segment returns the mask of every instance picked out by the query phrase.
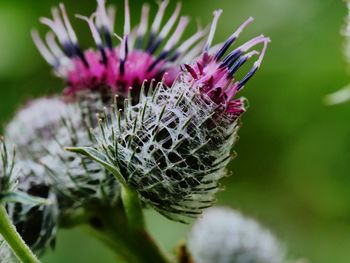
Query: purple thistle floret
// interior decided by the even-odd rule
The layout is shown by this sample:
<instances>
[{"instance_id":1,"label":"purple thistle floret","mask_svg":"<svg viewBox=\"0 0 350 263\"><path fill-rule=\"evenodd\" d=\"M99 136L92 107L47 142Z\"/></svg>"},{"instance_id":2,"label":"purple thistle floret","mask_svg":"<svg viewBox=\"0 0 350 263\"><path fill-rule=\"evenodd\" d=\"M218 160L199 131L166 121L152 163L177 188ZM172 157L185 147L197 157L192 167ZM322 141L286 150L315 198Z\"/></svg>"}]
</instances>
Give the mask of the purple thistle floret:
<instances>
[{"instance_id":1,"label":"purple thistle floret","mask_svg":"<svg viewBox=\"0 0 350 263\"><path fill-rule=\"evenodd\" d=\"M202 54L192 65L187 64L183 65L188 73L186 79L192 87L200 90L202 94L206 95L214 102L222 108L227 114L239 117L245 110L244 99L233 99L237 94L257 71L261 64L267 48L270 39L262 35L254 38L242 45L232 51L224 57L226 52L239 36L245 27L253 21L252 17L245 21L227 40L218 51L212 54L209 51L215 32L218 20L223 10L218 10L214 12L214 17L208 39ZM260 55L250 70L241 80L236 80L235 76L238 70L255 55ZM255 50L249 51L258 44L263 44L263 48L261 52Z\"/></svg>"},{"instance_id":2,"label":"purple thistle floret","mask_svg":"<svg viewBox=\"0 0 350 263\"><path fill-rule=\"evenodd\" d=\"M141 18L138 26L131 30L129 3L125 0L125 10L124 37L119 37L114 32L115 9L111 7L105 8L105 0L99 0L96 12L90 17L78 15L76 17L87 22L98 50L90 49L83 51L80 46L63 4L60 4L60 9L52 8L53 19L41 18L41 22L53 30L46 35L46 43L43 42L36 31L32 31L33 38L40 52L47 62L54 67L55 74L66 80L67 84L65 95L72 96L81 91L100 91L106 89L125 98L131 87L136 94L144 81L154 79L158 81L165 79L166 84L171 85L180 71L178 65L183 63L184 58L188 59L187 51L192 59L200 53L199 47L205 32L201 29L181 44L179 44L181 37L187 26L189 21L188 17L179 17L182 4L178 3L172 15L162 28L161 25L169 0L163 1L159 4L159 9L151 26L148 26L150 8L148 4L143 5ZM122 42L115 47L113 41L115 35Z\"/></svg>"}]
</instances>

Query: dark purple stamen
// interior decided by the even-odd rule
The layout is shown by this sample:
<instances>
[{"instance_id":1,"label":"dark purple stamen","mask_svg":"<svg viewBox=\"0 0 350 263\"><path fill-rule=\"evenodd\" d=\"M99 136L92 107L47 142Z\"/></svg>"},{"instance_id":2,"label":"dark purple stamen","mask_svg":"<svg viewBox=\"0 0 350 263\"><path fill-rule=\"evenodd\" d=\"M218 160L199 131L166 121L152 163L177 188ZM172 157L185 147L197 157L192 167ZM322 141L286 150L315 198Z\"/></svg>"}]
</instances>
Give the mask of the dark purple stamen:
<instances>
[{"instance_id":1,"label":"dark purple stamen","mask_svg":"<svg viewBox=\"0 0 350 263\"><path fill-rule=\"evenodd\" d=\"M86 67L89 67L89 65L85 57L84 53L83 53L78 45L79 44L73 44L69 42L65 43L63 43L61 44L63 48L64 53L70 58L79 57Z\"/></svg>"},{"instance_id":2,"label":"dark purple stamen","mask_svg":"<svg viewBox=\"0 0 350 263\"><path fill-rule=\"evenodd\" d=\"M125 71L125 60L121 60L120 63L120 67L119 71L120 69L120 74L123 75L124 75Z\"/></svg>"},{"instance_id":3,"label":"dark purple stamen","mask_svg":"<svg viewBox=\"0 0 350 263\"><path fill-rule=\"evenodd\" d=\"M107 47L109 48L107 49L113 50L113 43L111 34L109 30L105 27L101 27L99 30L99 31L101 38L103 38Z\"/></svg>"},{"instance_id":4,"label":"dark purple stamen","mask_svg":"<svg viewBox=\"0 0 350 263\"><path fill-rule=\"evenodd\" d=\"M175 52L172 56L171 56L169 60L170 62L174 62L178 59L181 54L180 52L176 51Z\"/></svg>"},{"instance_id":5,"label":"dark purple stamen","mask_svg":"<svg viewBox=\"0 0 350 263\"><path fill-rule=\"evenodd\" d=\"M158 49L161 44L163 40L164 39L158 38L157 38L155 42L151 47L147 49L147 52L151 54L154 54L157 49Z\"/></svg>"},{"instance_id":6,"label":"dark purple stamen","mask_svg":"<svg viewBox=\"0 0 350 263\"><path fill-rule=\"evenodd\" d=\"M153 63L149 66L148 71L148 72L152 71L159 62L163 60L168 56L169 52L165 51L163 51Z\"/></svg>"},{"instance_id":7,"label":"dark purple stamen","mask_svg":"<svg viewBox=\"0 0 350 263\"><path fill-rule=\"evenodd\" d=\"M228 54L225 58L221 63L220 68L225 67L231 67L240 56L241 56L242 52L240 49L237 49Z\"/></svg>"},{"instance_id":8,"label":"dark purple stamen","mask_svg":"<svg viewBox=\"0 0 350 263\"><path fill-rule=\"evenodd\" d=\"M243 56L239 58L229 70L228 76L231 77L236 73L236 71L248 61L248 57L247 56Z\"/></svg>"},{"instance_id":9,"label":"dark purple stamen","mask_svg":"<svg viewBox=\"0 0 350 263\"><path fill-rule=\"evenodd\" d=\"M102 57L102 61L104 65L107 65L107 61L108 61L106 53L104 47L102 45L98 45L97 47L100 52Z\"/></svg>"},{"instance_id":10,"label":"dark purple stamen","mask_svg":"<svg viewBox=\"0 0 350 263\"><path fill-rule=\"evenodd\" d=\"M89 68L89 64L84 54L81 50L79 46L76 43L75 48L75 52L77 55L81 60L86 67Z\"/></svg>"},{"instance_id":11,"label":"dark purple stamen","mask_svg":"<svg viewBox=\"0 0 350 263\"><path fill-rule=\"evenodd\" d=\"M141 50L143 45L144 37L144 35L140 36L138 36L135 43L135 48L139 50Z\"/></svg>"},{"instance_id":12,"label":"dark purple stamen","mask_svg":"<svg viewBox=\"0 0 350 263\"><path fill-rule=\"evenodd\" d=\"M63 48L64 53L70 58L75 57L73 56L77 55L76 53L76 49L74 45L70 42L65 42L67 43L61 43L61 44Z\"/></svg>"},{"instance_id":13,"label":"dark purple stamen","mask_svg":"<svg viewBox=\"0 0 350 263\"><path fill-rule=\"evenodd\" d=\"M233 43L237 38L238 37L233 36L229 38L222 47L217 53L215 56L215 60L218 61L219 61L226 52L228 49Z\"/></svg>"},{"instance_id":14,"label":"dark purple stamen","mask_svg":"<svg viewBox=\"0 0 350 263\"><path fill-rule=\"evenodd\" d=\"M250 79L256 72L258 69L258 67L257 66L253 66L253 67L243 79L238 83L237 90L239 91Z\"/></svg>"},{"instance_id":15,"label":"dark purple stamen","mask_svg":"<svg viewBox=\"0 0 350 263\"><path fill-rule=\"evenodd\" d=\"M155 38L155 33L153 32L151 32L149 38L148 43L146 49L147 50L149 50L153 45Z\"/></svg>"}]
</instances>

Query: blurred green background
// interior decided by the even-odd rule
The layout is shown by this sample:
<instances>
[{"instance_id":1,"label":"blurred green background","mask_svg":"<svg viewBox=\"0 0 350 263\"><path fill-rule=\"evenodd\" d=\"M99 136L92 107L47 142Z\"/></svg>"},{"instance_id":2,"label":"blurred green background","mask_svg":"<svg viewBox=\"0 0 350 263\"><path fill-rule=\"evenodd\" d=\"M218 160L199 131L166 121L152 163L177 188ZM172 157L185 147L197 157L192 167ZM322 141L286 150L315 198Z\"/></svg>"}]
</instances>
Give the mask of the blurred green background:
<instances>
[{"instance_id":1,"label":"blurred green background","mask_svg":"<svg viewBox=\"0 0 350 263\"><path fill-rule=\"evenodd\" d=\"M241 42L262 32L271 37L272 41L262 68L242 93L249 98L251 107L243 119L244 124L240 132L241 139L235 148L239 155L230 165L233 175L225 181L226 190L218 195L218 203L238 209L255 218L272 229L289 248L289 254L294 257L307 257L311 262L328 263L350 263L350 117L350 103L331 107L323 105L323 96L349 83L350 79L342 52L344 40L340 33L346 14L346 4L338 0L192 0L183 2L183 12L206 23L210 22L213 10L221 7L224 11L216 37L216 41L223 41L247 16L255 16L256 22L242 35ZM29 32L35 26L44 32L44 27L38 24L39 16L48 16L51 5L57 5L58 1L38 0L34 1L20 0L0 0L0 123L3 124L10 119L19 105L28 99L61 91L63 86L62 81L53 77L48 66L43 61L32 43ZM43 263L79 263L105 263L114 262L112 254L80 229L60 231L56 250L47 254L43 259ZM147 214L148 225L158 240L167 250L171 250L178 241L186 236L189 226L170 222L150 210ZM71 13L91 14L95 7L95 0L75 0L64 2ZM92 44L91 36L85 23L73 21L85 48ZM138 22L142 1L131 0L133 25ZM122 1L110 1L119 6L117 31L122 30ZM195 23L193 18L192 30Z\"/></svg>"}]
</instances>

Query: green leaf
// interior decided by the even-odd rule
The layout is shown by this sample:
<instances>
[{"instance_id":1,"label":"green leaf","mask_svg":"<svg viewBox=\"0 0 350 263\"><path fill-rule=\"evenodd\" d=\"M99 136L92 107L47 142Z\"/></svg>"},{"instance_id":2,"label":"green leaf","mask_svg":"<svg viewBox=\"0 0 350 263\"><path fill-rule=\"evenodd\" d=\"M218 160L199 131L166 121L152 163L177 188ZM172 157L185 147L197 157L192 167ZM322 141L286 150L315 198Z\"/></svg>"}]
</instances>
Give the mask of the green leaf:
<instances>
[{"instance_id":1,"label":"green leaf","mask_svg":"<svg viewBox=\"0 0 350 263\"><path fill-rule=\"evenodd\" d=\"M3 203L19 203L27 205L34 205L32 206L41 205L49 205L50 203L50 201L46 199L29 195L26 193L18 191L14 191L16 192L9 192L1 196L0 201Z\"/></svg>"},{"instance_id":2,"label":"green leaf","mask_svg":"<svg viewBox=\"0 0 350 263\"><path fill-rule=\"evenodd\" d=\"M125 180L120 174L119 169L112 164L108 162L106 156L102 154L97 150L91 147L66 147L65 150L83 155L97 162L103 166L105 168L112 173L121 184L125 185Z\"/></svg>"}]
</instances>

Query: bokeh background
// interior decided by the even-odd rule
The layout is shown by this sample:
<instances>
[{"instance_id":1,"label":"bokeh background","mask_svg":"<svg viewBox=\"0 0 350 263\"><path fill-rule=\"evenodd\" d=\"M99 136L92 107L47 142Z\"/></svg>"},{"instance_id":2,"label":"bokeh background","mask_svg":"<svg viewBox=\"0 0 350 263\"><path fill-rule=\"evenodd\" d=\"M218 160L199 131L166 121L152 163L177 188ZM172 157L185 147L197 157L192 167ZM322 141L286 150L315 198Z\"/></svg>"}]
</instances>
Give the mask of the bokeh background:
<instances>
[{"instance_id":1,"label":"bokeh background","mask_svg":"<svg viewBox=\"0 0 350 263\"><path fill-rule=\"evenodd\" d=\"M236 146L238 157L229 165L234 174L224 181L227 190L219 194L217 203L235 208L257 219L272 230L287 245L290 256L308 258L310 262L327 263L346 263L350 261L350 103L336 106L326 106L323 101L324 96L348 83L350 78L342 51L344 40L340 33L346 14L346 4L339 0L188 0L183 3L183 12L194 18L198 18L205 24L210 22L213 9L220 8L225 9L215 39L222 42L247 16L254 16L257 22L242 34L241 42L262 32L271 37L272 41L262 68L242 93L249 98L251 107L244 117L239 142ZM62 81L53 77L49 68L39 55L30 38L30 30L36 26L44 34L44 27L37 22L40 16L49 15L50 6L58 4L57 0L0 0L0 125L5 124L20 105L29 99L62 91ZM112 254L84 232L84 229L60 230L55 251L48 253L43 259L43 263L101 263L114 262ZM184 239L190 226L170 222L150 210L147 214L147 221L151 231L157 239L167 250L171 250L179 240ZM68 0L64 1L70 13L90 14L95 8L95 0ZM73 20L84 47L92 44L90 33L85 23ZM142 1L131 0L133 25L138 22ZM122 29L122 1L112 0L119 7L118 32ZM194 20L187 33L196 27ZM157 5L151 0L154 10Z\"/></svg>"}]
</instances>

